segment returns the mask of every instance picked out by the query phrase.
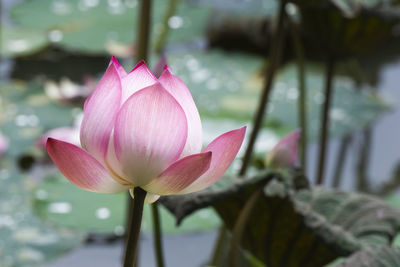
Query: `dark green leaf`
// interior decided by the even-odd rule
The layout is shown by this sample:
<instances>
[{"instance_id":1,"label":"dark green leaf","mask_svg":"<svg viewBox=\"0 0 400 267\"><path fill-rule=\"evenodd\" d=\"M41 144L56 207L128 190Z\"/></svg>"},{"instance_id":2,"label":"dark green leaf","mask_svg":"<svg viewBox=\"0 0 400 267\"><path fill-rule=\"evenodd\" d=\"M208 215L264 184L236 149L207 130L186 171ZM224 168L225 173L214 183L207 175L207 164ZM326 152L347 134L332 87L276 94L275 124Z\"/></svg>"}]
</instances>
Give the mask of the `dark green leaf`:
<instances>
[{"instance_id":1,"label":"dark green leaf","mask_svg":"<svg viewBox=\"0 0 400 267\"><path fill-rule=\"evenodd\" d=\"M264 188L264 195L255 203L256 211L251 214L243 235L242 246L261 260L268 266L321 266L341 256L347 256L370 244L390 244L400 226L400 215L398 211L389 206L384 202L374 197L360 194L335 191L319 188L311 189L302 189L297 192L285 183L274 180ZM177 217L178 222L184 219L186 215L197 209L212 206L216 209L228 228L232 230L243 207L251 195L271 178L271 174L264 174L251 179L232 183L235 178L225 179L209 190L185 196L179 196L164 198L163 202Z\"/></svg>"},{"instance_id":2,"label":"dark green leaf","mask_svg":"<svg viewBox=\"0 0 400 267\"><path fill-rule=\"evenodd\" d=\"M343 261L342 262L335 264L329 266L333 267L400 267L400 247L376 246L378 247L369 247L359 251L355 253Z\"/></svg>"}]
</instances>

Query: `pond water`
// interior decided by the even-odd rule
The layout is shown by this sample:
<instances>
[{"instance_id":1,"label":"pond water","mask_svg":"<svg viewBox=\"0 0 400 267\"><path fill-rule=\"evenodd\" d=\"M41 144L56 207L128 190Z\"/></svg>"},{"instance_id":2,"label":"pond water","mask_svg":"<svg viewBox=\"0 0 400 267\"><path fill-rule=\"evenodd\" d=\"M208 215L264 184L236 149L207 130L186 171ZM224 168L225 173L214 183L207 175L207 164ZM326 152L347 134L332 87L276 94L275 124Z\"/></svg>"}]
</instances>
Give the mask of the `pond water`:
<instances>
[{"instance_id":1,"label":"pond water","mask_svg":"<svg viewBox=\"0 0 400 267\"><path fill-rule=\"evenodd\" d=\"M393 105L393 109L388 111L378 118L371 128L372 136L370 144L370 157L367 163L366 173L370 180L372 189L378 187L388 180L396 164L400 162L400 111L400 60L387 66L382 70L380 83L377 87L382 95ZM210 230L206 232L172 235L164 235L164 246L167 266L181 267L194 266L204 266L209 258L217 234L216 230ZM69 253L45 265L47 267L88 266L107 267L120 265L122 257L122 241L116 241L112 243L99 242L87 243L81 245ZM348 190L354 189L357 172L357 166L360 155L363 133L361 129L353 134L353 141L349 149L348 157L343 173L341 188ZM156 266L154 260L152 238L150 234L146 233L142 235L140 251L140 266L149 267ZM326 173L326 185L331 185L338 151L340 146L340 140L334 138L330 143L328 161ZM312 179L314 178L318 149L317 144L313 143L309 145L308 176ZM0 69L3 78L7 79L10 71L21 71L13 69L15 61L11 60L2 61ZM11 6L22 1L5 0L5 7L2 11L4 15ZM272 135L270 140L276 141L276 136ZM8 20L8 16L3 16L2 20ZM220 126L230 128L231 124ZM274 144L270 141L268 147ZM28 66L32 68L33 64Z\"/></svg>"}]
</instances>

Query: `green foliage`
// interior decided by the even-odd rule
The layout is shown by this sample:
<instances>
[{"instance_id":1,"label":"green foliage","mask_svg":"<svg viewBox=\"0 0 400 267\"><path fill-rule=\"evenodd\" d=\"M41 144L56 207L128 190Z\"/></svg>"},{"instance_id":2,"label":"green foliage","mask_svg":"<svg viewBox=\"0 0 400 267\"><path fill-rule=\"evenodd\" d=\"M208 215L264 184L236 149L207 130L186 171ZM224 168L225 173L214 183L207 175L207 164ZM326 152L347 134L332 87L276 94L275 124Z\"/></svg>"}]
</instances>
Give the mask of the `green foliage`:
<instances>
[{"instance_id":1,"label":"green foliage","mask_svg":"<svg viewBox=\"0 0 400 267\"><path fill-rule=\"evenodd\" d=\"M29 176L18 171L11 162L3 158L0 164L0 266L5 267L40 266L44 263L54 259L69 251L81 243L82 235L76 232L45 223L32 212L30 193L35 184Z\"/></svg>"},{"instance_id":2,"label":"green foliage","mask_svg":"<svg viewBox=\"0 0 400 267\"><path fill-rule=\"evenodd\" d=\"M1 30L1 41L0 46L1 50L0 53L2 57L9 57L24 56L33 53L35 53L45 48L48 44L48 40L46 34L42 31L38 30L34 30L27 28L11 27L2 25Z\"/></svg>"},{"instance_id":3,"label":"green foliage","mask_svg":"<svg viewBox=\"0 0 400 267\"><path fill-rule=\"evenodd\" d=\"M286 182L273 181L263 188L265 183L272 177L270 173L265 173L253 178L242 181L231 178L225 178L219 183L205 192L201 192L187 196L176 196L163 199L163 204L177 216L178 222L184 219L186 215L199 208L213 206L221 217L228 229L232 229L243 207L254 192L261 189L265 193L256 201L257 212L253 212L249 217L244 231L241 245L268 266L322 266L339 257L348 256L362 248L377 244L390 245L400 226L400 212L375 197L361 194L344 192L319 188L294 190L303 182L298 178L291 182L285 178ZM291 185L292 182L297 186Z\"/></svg>"},{"instance_id":4,"label":"green foliage","mask_svg":"<svg viewBox=\"0 0 400 267\"><path fill-rule=\"evenodd\" d=\"M89 53L103 53L112 51L122 46L130 46L135 41L138 21L138 1L88 1L72 0L68 1L50 0L35 0L22 3L12 10L12 15L17 24L21 26L49 32L50 39L54 44L69 50L77 50ZM178 8L177 13L170 22L171 31L168 37L168 43L175 43L190 40L203 34L205 22L210 13L209 9L191 6L187 1L182 1ZM152 35L153 42L157 39L160 33L161 24L168 1L162 0L155 0L153 4L153 16Z\"/></svg>"},{"instance_id":5,"label":"green foliage","mask_svg":"<svg viewBox=\"0 0 400 267\"><path fill-rule=\"evenodd\" d=\"M34 198L34 211L38 213L44 220L60 227L64 227L86 232L97 233L106 233L120 235L124 233L125 221L125 215L128 192L117 194L102 194L85 191L76 187L60 174L57 175L48 177L36 188ZM216 228L220 222L218 218L212 209L207 209L201 210L189 217L187 221L179 227L176 226L174 218L164 207L160 207L160 213L163 232L171 234L204 231ZM150 205L145 205L143 218L142 229L148 232L152 232L152 218ZM65 209L57 210L57 206L63 208L68 207Z\"/></svg>"},{"instance_id":6,"label":"green foliage","mask_svg":"<svg viewBox=\"0 0 400 267\"><path fill-rule=\"evenodd\" d=\"M226 53L216 50L203 53L180 55L170 55L168 59L174 72L185 82L192 93L201 114L208 117L222 119L233 119L244 122L250 121L255 111L263 85L263 60L256 56L234 53ZM383 100L373 93L359 90L357 86L348 78L339 75L334 82L335 87L331 115L331 136L340 136L353 131L370 123L387 107ZM297 72L295 64L288 64L277 75L269 106L267 118L270 120L263 125L282 125L290 129L298 128L298 114L297 116L298 88ZM319 135L320 112L323 99L324 78L323 73L319 65L308 64L306 76L307 92L307 107L310 138L315 138Z\"/></svg>"},{"instance_id":7,"label":"green foliage","mask_svg":"<svg viewBox=\"0 0 400 267\"><path fill-rule=\"evenodd\" d=\"M301 25L302 31L313 38L304 38L305 46L310 48L314 56L317 55L325 60L326 56L338 58L346 58L365 55L372 52L380 45L392 37L394 28L400 20L400 10L395 5L400 3L396 0L314 0L310 1L294 0L293 2L299 5L302 20Z\"/></svg>"},{"instance_id":8,"label":"green foliage","mask_svg":"<svg viewBox=\"0 0 400 267\"><path fill-rule=\"evenodd\" d=\"M13 157L17 157L27 153L34 153L38 152L36 145L36 140L46 131L50 129L64 126L71 125L74 117L79 110L75 110L65 106L60 106L55 102L50 100L44 93L43 84L39 82L35 82L27 84L22 82L13 82L15 83L0 84L0 93L2 101L0 107L2 111L0 118L1 130L10 140L10 147L12 148L7 151L7 155Z\"/></svg>"},{"instance_id":9,"label":"green foliage","mask_svg":"<svg viewBox=\"0 0 400 267\"><path fill-rule=\"evenodd\" d=\"M359 251L355 253L348 258L341 262L336 264L330 265L330 267L396 267L400 266L400 247L377 246L375 247L369 247Z\"/></svg>"}]
</instances>

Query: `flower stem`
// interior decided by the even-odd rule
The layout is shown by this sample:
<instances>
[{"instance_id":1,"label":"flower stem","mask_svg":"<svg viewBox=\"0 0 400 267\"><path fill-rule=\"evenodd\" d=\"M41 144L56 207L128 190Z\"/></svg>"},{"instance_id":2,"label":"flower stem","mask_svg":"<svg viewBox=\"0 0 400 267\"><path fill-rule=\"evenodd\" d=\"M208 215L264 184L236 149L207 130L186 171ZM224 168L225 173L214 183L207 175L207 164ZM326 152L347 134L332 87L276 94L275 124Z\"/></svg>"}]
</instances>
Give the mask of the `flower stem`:
<instances>
[{"instance_id":1,"label":"flower stem","mask_svg":"<svg viewBox=\"0 0 400 267\"><path fill-rule=\"evenodd\" d=\"M161 31L157 40L154 48L155 52L159 54L163 52L164 48L170 28L168 24L168 23L170 19L175 13L180 0L169 0L169 2L166 7L163 19L161 26Z\"/></svg>"},{"instance_id":2,"label":"flower stem","mask_svg":"<svg viewBox=\"0 0 400 267\"><path fill-rule=\"evenodd\" d=\"M135 56L134 61L138 62L142 60L147 60L149 47L149 43L151 20L151 6L152 0L142 0L139 4L140 6L138 16L138 25L139 25L138 29L135 29L135 32L137 32L137 53ZM129 234L131 230L130 227L133 223L132 224L133 218L134 202L130 195L128 191L127 216L125 224L126 228L125 238L126 248L129 241ZM125 251L125 258L128 253L130 251ZM135 263L135 266L136 267L139 265ZM128 266L132 267L133 265Z\"/></svg>"},{"instance_id":3,"label":"flower stem","mask_svg":"<svg viewBox=\"0 0 400 267\"><path fill-rule=\"evenodd\" d=\"M285 8L286 0L281 0L278 19L278 23L277 27L274 32L274 36L269 53L269 64L268 69L266 74L265 83L262 94L259 100L258 109L254 117L253 122L253 127L249 141L243 159L241 168L239 174L241 176L245 175L246 172L251 159L255 143L260 129L265 118L265 113L273 83L274 77L279 65L284 40L284 36L285 30L284 31L285 13Z\"/></svg>"},{"instance_id":4,"label":"flower stem","mask_svg":"<svg viewBox=\"0 0 400 267\"><path fill-rule=\"evenodd\" d=\"M134 193L135 199L134 197L133 214L132 219L129 226L125 252L124 263L123 267L133 267L135 263L137 255L137 250L138 242L140 231L142 219L144 201L146 196L146 191L145 191L139 187L134 187Z\"/></svg>"},{"instance_id":5,"label":"flower stem","mask_svg":"<svg viewBox=\"0 0 400 267\"><path fill-rule=\"evenodd\" d=\"M143 60L147 60L148 56L149 46L150 31L151 21L151 8L152 0L142 0L138 2L140 2L139 15L139 27L138 32L137 49L136 60L138 61Z\"/></svg>"},{"instance_id":6,"label":"flower stem","mask_svg":"<svg viewBox=\"0 0 400 267\"><path fill-rule=\"evenodd\" d=\"M241 168L239 172L239 176L244 176L246 173L251 160L252 155L255 143L262 125L268 101L276 71L278 69L281 57L281 54L285 36L285 31L284 26L286 15L285 8L286 4L286 0L281 0L280 3L277 28L274 30L273 39L269 52L269 64L266 76L265 83L262 94L259 101L258 108L253 120L253 127L249 141L243 159ZM224 245L223 241L226 240L226 235L227 233L224 224L219 231L218 243L214 247L213 257L208 265L216 266L221 256L222 255L218 255L219 251L223 251Z\"/></svg>"},{"instance_id":7,"label":"flower stem","mask_svg":"<svg viewBox=\"0 0 400 267\"><path fill-rule=\"evenodd\" d=\"M335 167L334 172L332 188L340 188L341 181L342 179L342 175L348 152L348 148L350 147L352 139L352 135L350 134L346 134L341 140L339 151L337 155Z\"/></svg>"},{"instance_id":8,"label":"flower stem","mask_svg":"<svg viewBox=\"0 0 400 267\"><path fill-rule=\"evenodd\" d=\"M156 255L157 266L159 267L163 267L165 266L164 261L162 243L161 226L158 203L156 202L151 205L152 209L153 227L153 237L154 247Z\"/></svg>"},{"instance_id":9,"label":"flower stem","mask_svg":"<svg viewBox=\"0 0 400 267\"><path fill-rule=\"evenodd\" d=\"M326 157L328 144L326 143L329 139L329 125L330 127L329 113L331 105L333 86L333 81L335 62L334 58L330 57L326 63L325 88L325 96L322 113L321 128L319 144L319 160L317 172L317 185L323 184L324 178L324 174Z\"/></svg>"},{"instance_id":10,"label":"flower stem","mask_svg":"<svg viewBox=\"0 0 400 267\"><path fill-rule=\"evenodd\" d=\"M262 194L263 190L263 186L260 189L253 193L245 204L236 221L234 228L232 232L232 236L230 244L230 248L228 258L229 262L229 266L233 267L237 266L237 257L240 244L242 237L247 225L247 223L253 211L258 200Z\"/></svg>"},{"instance_id":11,"label":"flower stem","mask_svg":"<svg viewBox=\"0 0 400 267\"><path fill-rule=\"evenodd\" d=\"M304 51L299 34L299 30L294 23L291 23L292 34L294 45L294 51L296 55L298 76L298 85L299 95L298 102L299 124L300 129L301 127L300 148L300 155L301 167L305 175L307 172L307 150L308 136L307 117L306 98L307 100L306 91L305 68Z\"/></svg>"}]
</instances>

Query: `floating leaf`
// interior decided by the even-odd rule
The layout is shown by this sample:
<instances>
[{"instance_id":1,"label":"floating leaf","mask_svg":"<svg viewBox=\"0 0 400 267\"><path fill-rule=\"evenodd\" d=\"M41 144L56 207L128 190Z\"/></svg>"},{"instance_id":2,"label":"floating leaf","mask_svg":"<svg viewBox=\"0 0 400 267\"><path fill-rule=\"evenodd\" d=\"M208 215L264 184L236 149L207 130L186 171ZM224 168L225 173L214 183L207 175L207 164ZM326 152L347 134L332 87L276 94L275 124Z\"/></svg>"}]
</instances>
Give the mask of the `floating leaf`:
<instances>
[{"instance_id":1,"label":"floating leaf","mask_svg":"<svg viewBox=\"0 0 400 267\"><path fill-rule=\"evenodd\" d=\"M1 51L1 56L6 57L12 57L23 56L35 53L43 49L47 46L48 42L47 36L43 31L24 28L4 26L2 24L1 31L1 45L0 43Z\"/></svg>"},{"instance_id":2,"label":"floating leaf","mask_svg":"<svg viewBox=\"0 0 400 267\"><path fill-rule=\"evenodd\" d=\"M393 33L396 26L400 20L400 9L396 0L314 0L306 1L296 0L294 1L299 7L302 19L301 23L302 31L304 35L303 41L305 42L304 46L308 48L308 56L321 59L326 60L326 54L335 59L352 58L358 56L367 55L375 50L386 41L394 36ZM318 36L318 38L309 38L306 36Z\"/></svg>"},{"instance_id":3,"label":"floating leaf","mask_svg":"<svg viewBox=\"0 0 400 267\"><path fill-rule=\"evenodd\" d=\"M40 266L45 262L53 260L67 252L81 243L82 235L76 232L56 227L47 223L43 223L31 210L31 202L30 193L35 183L28 177L17 171L10 162L6 160L2 160L0 168L0 266L5 267Z\"/></svg>"},{"instance_id":4,"label":"floating leaf","mask_svg":"<svg viewBox=\"0 0 400 267\"><path fill-rule=\"evenodd\" d=\"M90 192L80 189L73 185L65 178L59 174L53 177L49 177L35 190L35 202L34 209L45 220L59 226L66 227L87 232L123 234L125 225L125 215L127 199L127 193L113 194L101 194ZM212 229L218 226L220 222L213 210L209 209L199 211L188 219L181 227L177 227L173 216L164 208L160 206L160 210L162 225L162 229L167 233L180 233L202 231ZM152 218L150 205L146 205L144 209L142 228L145 231L152 231Z\"/></svg>"},{"instance_id":5,"label":"floating leaf","mask_svg":"<svg viewBox=\"0 0 400 267\"><path fill-rule=\"evenodd\" d=\"M309 189L302 189L297 192L285 183L274 180L263 189L264 193L256 202L257 212L253 212L248 219L243 235L242 246L261 260L268 266L321 266L341 256L347 256L370 244L389 244L396 234L400 226L400 213L379 199L366 195L336 191L321 188ZM191 212L200 208L213 206L224 221L228 229L232 229L243 207L254 191L262 189L264 184L271 178L271 174L264 174L251 179L235 182L234 178L226 179L209 190L186 196L173 196L162 199L163 203L177 218L178 222Z\"/></svg>"},{"instance_id":6,"label":"floating leaf","mask_svg":"<svg viewBox=\"0 0 400 267\"><path fill-rule=\"evenodd\" d=\"M133 0L127 1L90 1L72 0L68 1L56 0L44 0L40 1L27 1L15 7L12 11L12 15L16 23L24 27L30 27L35 29L48 31L50 40L55 44L71 50L75 50L84 51L90 53L104 53L108 50L110 45L123 47L132 44L136 38L135 29L137 29L138 16L138 1ZM168 43L176 43L195 38L202 35L206 20L210 14L210 10L206 8L193 7L185 1L181 1L176 14L169 20L170 33L168 36ZM160 0L156 0L153 4L153 21L152 32L153 41L158 38L165 9L170 1Z\"/></svg>"},{"instance_id":7,"label":"floating leaf","mask_svg":"<svg viewBox=\"0 0 400 267\"><path fill-rule=\"evenodd\" d=\"M4 135L8 137L11 149L7 150L7 155L14 157L20 156L27 152L35 149L36 140L47 130L72 124L73 118L80 110L72 109L69 107L59 105L55 102L50 100L44 93L43 84L36 82L27 84L22 82L3 84L0 85L1 112L0 119L1 128Z\"/></svg>"},{"instance_id":8,"label":"floating leaf","mask_svg":"<svg viewBox=\"0 0 400 267\"><path fill-rule=\"evenodd\" d=\"M168 59L174 72L187 84L192 93L201 114L213 118L233 118L237 120L250 121L255 111L263 84L262 67L263 61L259 57L235 53L226 53L214 50L203 53L180 55L170 55ZM330 113L332 125L331 130L331 136L341 136L370 123L387 107L379 96L371 92L358 90L354 82L347 77L335 77L335 86L332 109ZM269 106L269 113L267 117L270 123L274 121L291 129L298 128L297 104L298 100L298 82L296 66L291 64L282 69L276 78ZM311 138L316 138L319 132L320 114L323 97L324 78L322 69L317 65L308 65L306 78L307 88L307 106L309 126L309 133Z\"/></svg>"}]
</instances>

